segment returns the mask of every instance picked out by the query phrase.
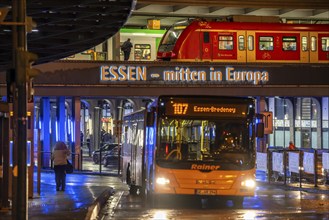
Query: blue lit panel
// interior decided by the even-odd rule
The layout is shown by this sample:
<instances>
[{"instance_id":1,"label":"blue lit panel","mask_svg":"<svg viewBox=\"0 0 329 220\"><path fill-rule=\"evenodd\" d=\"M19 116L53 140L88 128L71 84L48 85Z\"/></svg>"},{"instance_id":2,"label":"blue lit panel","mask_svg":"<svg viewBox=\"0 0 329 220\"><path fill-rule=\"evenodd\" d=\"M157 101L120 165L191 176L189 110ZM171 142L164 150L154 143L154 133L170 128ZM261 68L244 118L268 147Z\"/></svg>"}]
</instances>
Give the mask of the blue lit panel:
<instances>
[{"instance_id":1,"label":"blue lit panel","mask_svg":"<svg viewBox=\"0 0 329 220\"><path fill-rule=\"evenodd\" d=\"M31 166L31 141L27 141L27 166ZM13 141L10 141L10 166L13 167Z\"/></svg>"}]
</instances>

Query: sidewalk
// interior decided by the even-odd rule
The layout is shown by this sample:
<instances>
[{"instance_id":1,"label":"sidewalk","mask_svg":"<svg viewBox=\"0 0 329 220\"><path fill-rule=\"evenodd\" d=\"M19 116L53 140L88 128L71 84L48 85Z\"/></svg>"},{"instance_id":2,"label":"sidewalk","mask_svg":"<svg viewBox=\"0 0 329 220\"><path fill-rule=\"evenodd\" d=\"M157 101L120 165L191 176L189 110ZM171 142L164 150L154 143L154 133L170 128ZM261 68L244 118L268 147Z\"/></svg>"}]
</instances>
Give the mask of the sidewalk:
<instances>
[{"instance_id":1,"label":"sidewalk","mask_svg":"<svg viewBox=\"0 0 329 220\"><path fill-rule=\"evenodd\" d=\"M36 182L37 178L35 172L34 183L34 198L28 200L28 219L34 220L67 219L78 219L76 220L90 219L96 215L101 205L107 201L109 197L113 194L115 190L127 190L126 184L125 186L118 177L108 176L100 176L81 173L67 174L67 186L65 192L55 190L54 172L45 171L41 173L41 194L37 195ZM0 210L0 219L4 220L11 219L11 211Z\"/></svg>"},{"instance_id":2,"label":"sidewalk","mask_svg":"<svg viewBox=\"0 0 329 220\"><path fill-rule=\"evenodd\" d=\"M313 193L320 193L329 194L329 185L327 184L318 184L316 188L313 183L307 183L303 182L300 188L300 186L299 182L296 182L290 183L288 179L285 185L282 179L282 181L278 181L276 182L272 180L270 183L268 182L267 175L264 171L258 171L257 169L256 174L256 180L258 185L272 185L286 190L297 191L303 191Z\"/></svg>"}]
</instances>

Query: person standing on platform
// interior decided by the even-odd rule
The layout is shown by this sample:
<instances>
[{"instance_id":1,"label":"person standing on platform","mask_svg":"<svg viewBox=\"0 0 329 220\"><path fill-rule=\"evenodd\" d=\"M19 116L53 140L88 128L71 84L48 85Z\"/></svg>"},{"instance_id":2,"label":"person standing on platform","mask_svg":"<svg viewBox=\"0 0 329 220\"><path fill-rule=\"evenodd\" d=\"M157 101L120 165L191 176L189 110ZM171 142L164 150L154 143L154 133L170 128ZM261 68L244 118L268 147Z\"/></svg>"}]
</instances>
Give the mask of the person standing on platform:
<instances>
[{"instance_id":1,"label":"person standing on platform","mask_svg":"<svg viewBox=\"0 0 329 220\"><path fill-rule=\"evenodd\" d=\"M130 38L128 38L127 41L126 41L122 44L121 49L123 51L124 55L124 59L125 61L129 60L130 55L131 51L131 49L133 46L131 42L130 43Z\"/></svg>"},{"instance_id":2,"label":"person standing on platform","mask_svg":"<svg viewBox=\"0 0 329 220\"><path fill-rule=\"evenodd\" d=\"M289 148L288 146L289 150L296 150L296 148L292 140L291 142L290 140L289 144Z\"/></svg>"},{"instance_id":3,"label":"person standing on platform","mask_svg":"<svg viewBox=\"0 0 329 220\"><path fill-rule=\"evenodd\" d=\"M54 166L55 175L56 187L56 191L62 190L60 191L65 191L66 181L66 174L67 158L70 154L70 151L64 142L60 141L57 141L55 145L52 154L52 158Z\"/></svg>"}]
</instances>

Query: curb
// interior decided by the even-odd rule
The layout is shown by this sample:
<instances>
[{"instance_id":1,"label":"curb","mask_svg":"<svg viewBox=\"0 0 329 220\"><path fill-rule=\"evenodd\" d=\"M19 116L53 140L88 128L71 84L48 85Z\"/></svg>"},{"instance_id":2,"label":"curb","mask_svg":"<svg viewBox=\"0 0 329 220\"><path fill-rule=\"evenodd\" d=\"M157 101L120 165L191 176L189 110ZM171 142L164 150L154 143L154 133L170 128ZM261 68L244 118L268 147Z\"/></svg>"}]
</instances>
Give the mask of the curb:
<instances>
[{"instance_id":1,"label":"curb","mask_svg":"<svg viewBox=\"0 0 329 220\"><path fill-rule=\"evenodd\" d=\"M86 215L85 220L96 220L98 215L102 208L109 198L111 196L114 194L114 189L112 188L108 188L110 189L105 190L93 203L90 207L89 205L88 211Z\"/></svg>"}]
</instances>

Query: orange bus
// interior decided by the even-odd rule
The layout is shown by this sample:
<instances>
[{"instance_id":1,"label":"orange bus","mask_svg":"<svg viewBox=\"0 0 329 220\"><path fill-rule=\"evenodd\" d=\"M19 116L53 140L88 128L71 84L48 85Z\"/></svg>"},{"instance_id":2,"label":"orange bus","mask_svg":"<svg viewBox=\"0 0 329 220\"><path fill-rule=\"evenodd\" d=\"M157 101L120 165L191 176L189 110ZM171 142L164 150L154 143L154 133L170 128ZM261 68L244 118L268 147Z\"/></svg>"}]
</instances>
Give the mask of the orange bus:
<instances>
[{"instance_id":1,"label":"orange bus","mask_svg":"<svg viewBox=\"0 0 329 220\"><path fill-rule=\"evenodd\" d=\"M130 186L130 193L144 195L149 203L156 204L161 196L190 195L203 198L215 198L224 197L233 201L236 206L242 206L244 196L254 196L255 182L256 139L263 136L263 124L258 122L255 111L255 100L251 98L207 96L160 96L151 104L146 109L124 116L123 123L122 150L122 177Z\"/></svg>"}]
</instances>

